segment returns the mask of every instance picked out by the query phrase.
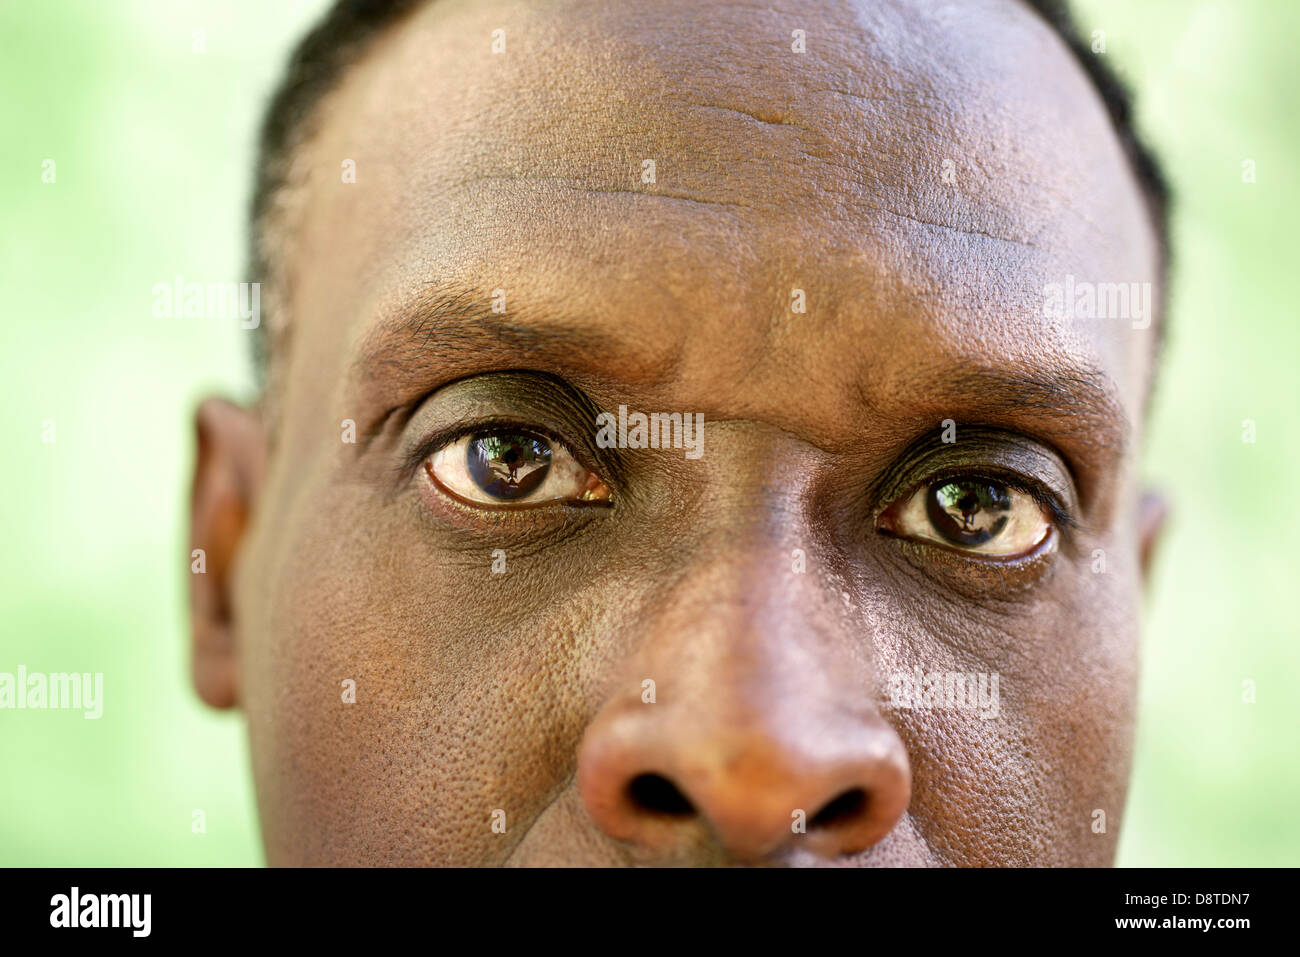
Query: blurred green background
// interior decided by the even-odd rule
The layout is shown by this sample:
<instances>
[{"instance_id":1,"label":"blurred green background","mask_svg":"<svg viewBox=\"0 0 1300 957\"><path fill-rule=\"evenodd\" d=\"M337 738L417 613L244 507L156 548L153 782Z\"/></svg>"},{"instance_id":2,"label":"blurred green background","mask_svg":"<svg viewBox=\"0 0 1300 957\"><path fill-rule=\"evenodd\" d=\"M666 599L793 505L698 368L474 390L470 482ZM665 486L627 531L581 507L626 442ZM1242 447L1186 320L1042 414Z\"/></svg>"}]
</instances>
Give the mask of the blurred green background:
<instances>
[{"instance_id":1,"label":"blurred green background","mask_svg":"<svg viewBox=\"0 0 1300 957\"><path fill-rule=\"evenodd\" d=\"M74 711L0 711L0 865L249 865L262 863L243 728L238 715L205 710L188 685L186 496L193 453L191 411L203 394L252 395L247 336L234 321L154 319L151 287L178 274L200 282L244 279L243 235L257 117L295 39L326 5L325 0L49 1L0 5L0 253L5 544L0 553L0 671L97 671L105 674L105 716L93 722ZM1139 119L1163 157L1177 193L1171 328L1144 468L1171 495L1176 509L1158 564L1146 623L1138 753L1120 854L1123 865L1300 865L1300 694L1300 634L1292 606L1300 517L1288 485L1300 469L1297 308L1288 295L1299 216L1295 46L1300 36L1300 5L1287 0L1085 0L1075 5L1083 32L1105 30L1106 54L1139 90ZM1255 161L1256 183L1242 183L1242 161ZM1245 419L1256 422L1257 442L1241 441ZM207 833L192 833L194 810L205 812ZM1256 682L1256 704L1241 701L1245 680ZM46 159L55 160L55 183L41 182ZM49 420L55 441L41 441Z\"/></svg>"}]
</instances>

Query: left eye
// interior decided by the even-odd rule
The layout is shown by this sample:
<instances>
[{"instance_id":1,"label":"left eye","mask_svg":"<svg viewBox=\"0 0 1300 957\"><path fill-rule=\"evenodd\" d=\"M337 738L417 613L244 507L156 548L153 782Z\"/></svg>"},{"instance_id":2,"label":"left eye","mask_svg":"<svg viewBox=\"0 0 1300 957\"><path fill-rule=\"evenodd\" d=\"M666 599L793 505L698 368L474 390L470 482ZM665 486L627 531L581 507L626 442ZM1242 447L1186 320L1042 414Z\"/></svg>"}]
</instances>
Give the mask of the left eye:
<instances>
[{"instance_id":1,"label":"left eye","mask_svg":"<svg viewBox=\"0 0 1300 957\"><path fill-rule=\"evenodd\" d=\"M980 479L956 478L941 480L920 488L908 498L890 507L882 517L882 524L889 532L903 537L931 541L972 553L995 556L1016 556L1026 554L1043 542L1051 530L1051 521L1032 496L1016 488Z\"/></svg>"},{"instance_id":2,"label":"left eye","mask_svg":"<svg viewBox=\"0 0 1300 957\"><path fill-rule=\"evenodd\" d=\"M557 501L584 502L608 501L609 489L596 475L583 467L563 445L537 433L519 429L494 429L467 434L435 451L425 460L425 469L436 485L456 497L475 504L504 506L525 506Z\"/></svg>"}]
</instances>

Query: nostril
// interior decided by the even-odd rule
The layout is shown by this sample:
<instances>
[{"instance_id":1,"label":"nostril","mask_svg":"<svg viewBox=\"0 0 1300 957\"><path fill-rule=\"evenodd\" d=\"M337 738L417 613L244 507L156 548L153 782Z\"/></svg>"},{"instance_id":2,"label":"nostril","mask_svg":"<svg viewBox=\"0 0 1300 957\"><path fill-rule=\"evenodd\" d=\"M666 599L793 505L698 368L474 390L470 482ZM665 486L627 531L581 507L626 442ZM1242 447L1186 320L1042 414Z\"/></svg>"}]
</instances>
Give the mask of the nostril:
<instances>
[{"instance_id":1,"label":"nostril","mask_svg":"<svg viewBox=\"0 0 1300 957\"><path fill-rule=\"evenodd\" d=\"M669 816L686 816L694 813L694 806L671 781L659 774L641 774L628 785L628 795L633 804L641 810Z\"/></svg>"},{"instance_id":2,"label":"nostril","mask_svg":"<svg viewBox=\"0 0 1300 957\"><path fill-rule=\"evenodd\" d=\"M809 822L811 828L832 828L846 823L862 815L866 808L868 801L867 793L859 787L844 792L821 808Z\"/></svg>"}]
</instances>

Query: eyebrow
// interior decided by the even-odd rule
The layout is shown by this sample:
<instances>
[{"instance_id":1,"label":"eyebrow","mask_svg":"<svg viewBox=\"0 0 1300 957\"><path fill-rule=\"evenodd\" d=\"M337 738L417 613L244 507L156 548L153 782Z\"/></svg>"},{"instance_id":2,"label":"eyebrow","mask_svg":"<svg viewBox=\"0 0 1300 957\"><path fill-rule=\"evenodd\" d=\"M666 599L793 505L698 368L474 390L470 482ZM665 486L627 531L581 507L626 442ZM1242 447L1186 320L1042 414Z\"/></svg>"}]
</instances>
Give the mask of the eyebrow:
<instances>
[{"instance_id":1,"label":"eyebrow","mask_svg":"<svg viewBox=\"0 0 1300 957\"><path fill-rule=\"evenodd\" d=\"M577 322L554 309L531 301L523 310L508 304L505 312L494 312L490 293L467 288L436 287L427 291L395 315L364 334L353 367L354 374L365 381L381 380L405 391L407 384L428 386L428 368L437 366L444 382L479 368L507 368L530 364L588 373L599 367L642 367L629 343L587 323ZM615 379L616 373L612 371L602 378Z\"/></svg>"},{"instance_id":2,"label":"eyebrow","mask_svg":"<svg viewBox=\"0 0 1300 957\"><path fill-rule=\"evenodd\" d=\"M1106 472L1125 457L1130 445L1131 423L1113 378L1097 367L1075 365L1026 370L1000 369L974 366L932 371L936 374L924 380L925 408L932 412L936 431L942 418L953 418L960 434L962 426L985 425L1011 429L1055 449L1070 469L1084 499L1091 498L1090 489Z\"/></svg>"},{"instance_id":3,"label":"eyebrow","mask_svg":"<svg viewBox=\"0 0 1300 957\"><path fill-rule=\"evenodd\" d=\"M961 370L953 376L952 392L977 402L989 414L1029 414L1058 422L1071 430L1104 437L1107 444L1122 449L1128 447L1129 423L1117 387L1109 375L1096 368L1068 368L1025 372L973 367Z\"/></svg>"},{"instance_id":4,"label":"eyebrow","mask_svg":"<svg viewBox=\"0 0 1300 957\"><path fill-rule=\"evenodd\" d=\"M488 371L528 368L557 372L586 384L620 385L671 378L680 346L668 362L652 363L626 339L574 319L562 309L534 300L519 308L509 304L504 313L493 311L490 292L465 287L430 284L416 299L363 335L352 371L362 380L413 398L459 378ZM980 424L1012 429L1058 450L1074 474L1089 483L1127 453L1131 428L1117 385L1107 373L1093 366L1064 363L1032 370L981 366L928 366L917 369L907 390L907 406L895 400L890 411L862 384L857 391L862 409L883 419L915 422L923 410L937 424L950 417L961 427ZM436 382L429 369L437 368Z\"/></svg>"}]
</instances>

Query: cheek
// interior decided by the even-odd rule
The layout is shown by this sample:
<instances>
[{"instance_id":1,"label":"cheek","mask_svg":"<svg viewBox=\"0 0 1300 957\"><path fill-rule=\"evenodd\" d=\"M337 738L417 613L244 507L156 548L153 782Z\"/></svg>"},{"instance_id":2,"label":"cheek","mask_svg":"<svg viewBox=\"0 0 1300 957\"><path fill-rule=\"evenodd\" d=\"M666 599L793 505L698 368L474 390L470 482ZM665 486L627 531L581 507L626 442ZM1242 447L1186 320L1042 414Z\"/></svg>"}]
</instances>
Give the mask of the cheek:
<instances>
[{"instance_id":1,"label":"cheek","mask_svg":"<svg viewBox=\"0 0 1300 957\"><path fill-rule=\"evenodd\" d=\"M470 865L503 861L569 778L587 714L579 663L591 657L579 622L592 620L577 598L539 603L526 557L508 556L506 574L492 574L492 549L433 549L401 504L381 509L354 507L337 495L311 506L312 521L291 514L274 541L259 542L267 557L259 568L261 602L249 602L254 637L241 658L244 706L248 716L265 842L272 863L365 863Z\"/></svg>"},{"instance_id":2,"label":"cheek","mask_svg":"<svg viewBox=\"0 0 1300 957\"><path fill-rule=\"evenodd\" d=\"M891 617L900 624L881 658L904 673L977 675L989 691L997 678L996 707L893 708L889 713L908 749L914 775L913 798L909 811L918 832L943 861L959 865L1109 865L1113 859L1127 790L1136 695L1138 595L1136 569L1112 561L1105 574L1093 574L1089 562L1077 560L1058 565L1048 588L1031 603L998 609L916 593L899 602Z\"/></svg>"}]
</instances>

